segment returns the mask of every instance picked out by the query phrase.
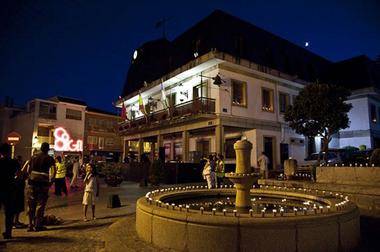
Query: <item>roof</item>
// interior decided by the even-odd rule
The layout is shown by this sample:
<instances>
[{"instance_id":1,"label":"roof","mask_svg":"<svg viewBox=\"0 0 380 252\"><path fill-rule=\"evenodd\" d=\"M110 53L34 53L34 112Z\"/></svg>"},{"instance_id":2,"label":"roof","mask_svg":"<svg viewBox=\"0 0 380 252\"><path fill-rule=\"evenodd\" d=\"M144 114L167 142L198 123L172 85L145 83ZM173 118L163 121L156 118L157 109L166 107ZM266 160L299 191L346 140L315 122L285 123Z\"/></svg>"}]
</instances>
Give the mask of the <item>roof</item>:
<instances>
[{"instance_id":1,"label":"roof","mask_svg":"<svg viewBox=\"0 0 380 252\"><path fill-rule=\"evenodd\" d=\"M48 99L49 100L58 102L62 102L74 104L85 106L87 106L86 102L83 101L78 99L74 98L59 96L55 96Z\"/></svg>"},{"instance_id":2,"label":"roof","mask_svg":"<svg viewBox=\"0 0 380 252\"><path fill-rule=\"evenodd\" d=\"M341 85L351 90L355 90L369 87L373 87L380 88L380 61L374 61L364 55L358 56L334 63L331 65L326 73L323 77L324 82L332 83L337 85Z\"/></svg>"},{"instance_id":3,"label":"roof","mask_svg":"<svg viewBox=\"0 0 380 252\"><path fill-rule=\"evenodd\" d=\"M164 39L148 42L144 44L137 50L138 54L136 59L133 60L128 72L122 95L123 97L143 87L144 81L149 82L156 80L194 59L195 51L199 55L203 55L215 49L221 52L227 53L241 59L246 59L252 62L275 69L290 75L297 75L299 79L307 81L315 81L327 68L331 62L303 48L245 21L217 9L208 16L180 35L172 41Z\"/></svg>"},{"instance_id":4,"label":"roof","mask_svg":"<svg viewBox=\"0 0 380 252\"><path fill-rule=\"evenodd\" d=\"M96 108L92 107L88 107L87 106L86 111L91 112L102 114L114 116L118 116L118 114L116 113L111 112Z\"/></svg>"}]
</instances>

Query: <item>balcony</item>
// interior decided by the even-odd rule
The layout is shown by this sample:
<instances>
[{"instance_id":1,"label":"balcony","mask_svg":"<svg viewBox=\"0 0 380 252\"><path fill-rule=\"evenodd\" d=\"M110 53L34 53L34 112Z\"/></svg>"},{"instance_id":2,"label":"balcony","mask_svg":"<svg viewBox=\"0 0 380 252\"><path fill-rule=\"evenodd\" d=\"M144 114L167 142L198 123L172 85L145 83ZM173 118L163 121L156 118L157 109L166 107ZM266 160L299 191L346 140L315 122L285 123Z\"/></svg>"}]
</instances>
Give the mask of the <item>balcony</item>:
<instances>
[{"instance_id":1,"label":"balcony","mask_svg":"<svg viewBox=\"0 0 380 252\"><path fill-rule=\"evenodd\" d=\"M56 120L56 113L44 113L40 112L39 114L39 118L52 120Z\"/></svg>"},{"instance_id":2,"label":"balcony","mask_svg":"<svg viewBox=\"0 0 380 252\"><path fill-rule=\"evenodd\" d=\"M156 111L150 114L146 117L140 117L133 120L123 122L119 124L119 133L133 133L144 130L156 128L168 125L172 125L181 122L188 121L203 117L208 118L215 114L215 99L205 98L196 98L196 99L183 103L174 106L167 109Z\"/></svg>"}]
</instances>

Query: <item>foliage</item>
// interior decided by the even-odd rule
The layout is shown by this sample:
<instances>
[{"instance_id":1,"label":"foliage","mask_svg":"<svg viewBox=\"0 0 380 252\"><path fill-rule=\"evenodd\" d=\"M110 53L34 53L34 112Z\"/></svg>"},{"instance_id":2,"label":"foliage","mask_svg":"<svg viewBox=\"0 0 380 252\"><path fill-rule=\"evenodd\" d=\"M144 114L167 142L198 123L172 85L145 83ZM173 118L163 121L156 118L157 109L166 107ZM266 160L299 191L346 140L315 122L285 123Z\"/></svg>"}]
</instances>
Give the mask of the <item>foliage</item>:
<instances>
[{"instance_id":1,"label":"foliage","mask_svg":"<svg viewBox=\"0 0 380 252\"><path fill-rule=\"evenodd\" d=\"M150 181L152 185L158 185L163 182L164 176L165 178L164 167L164 163L160 160L154 160L152 164L151 165L149 173L149 181Z\"/></svg>"},{"instance_id":2,"label":"foliage","mask_svg":"<svg viewBox=\"0 0 380 252\"><path fill-rule=\"evenodd\" d=\"M342 148L348 152L354 152L358 150L358 148L353 146L346 146Z\"/></svg>"},{"instance_id":3,"label":"foliage","mask_svg":"<svg viewBox=\"0 0 380 252\"><path fill-rule=\"evenodd\" d=\"M370 163L375 165L376 166L380 166L380 149L378 148L374 150L370 158Z\"/></svg>"},{"instance_id":4,"label":"foliage","mask_svg":"<svg viewBox=\"0 0 380 252\"><path fill-rule=\"evenodd\" d=\"M366 145L360 145L359 148L360 151L362 151L366 150L367 146L366 148Z\"/></svg>"},{"instance_id":5,"label":"foliage","mask_svg":"<svg viewBox=\"0 0 380 252\"><path fill-rule=\"evenodd\" d=\"M102 169L98 171L100 175L104 176L105 177L105 181L108 185L112 186L116 186L120 185L123 180L123 171L125 167L124 166L122 163L117 163L111 162L109 163L103 163L102 168Z\"/></svg>"},{"instance_id":6,"label":"foliage","mask_svg":"<svg viewBox=\"0 0 380 252\"><path fill-rule=\"evenodd\" d=\"M321 136L323 143L323 150L326 154L328 151L328 145L331 140L333 135L337 133L341 129L347 128L349 125L349 119L347 115L353 105L345 103L351 92L342 87L326 84L315 83L306 86L299 94L292 105L287 107L284 117L285 121L288 122L290 127L300 134L310 137Z\"/></svg>"}]
</instances>

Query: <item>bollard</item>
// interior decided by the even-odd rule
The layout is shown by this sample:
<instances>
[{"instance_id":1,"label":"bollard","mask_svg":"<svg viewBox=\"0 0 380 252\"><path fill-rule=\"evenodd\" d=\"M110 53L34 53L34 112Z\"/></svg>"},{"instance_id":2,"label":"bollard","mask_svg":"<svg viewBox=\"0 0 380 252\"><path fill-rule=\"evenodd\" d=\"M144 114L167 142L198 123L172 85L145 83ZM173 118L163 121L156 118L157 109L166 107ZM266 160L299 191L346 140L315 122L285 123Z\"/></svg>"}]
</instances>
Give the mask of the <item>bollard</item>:
<instances>
[{"instance_id":1,"label":"bollard","mask_svg":"<svg viewBox=\"0 0 380 252\"><path fill-rule=\"evenodd\" d=\"M108 201L107 208L116 208L121 207L121 204L120 199L118 195L119 194L111 194L113 195L109 195L109 199ZM149 196L147 196L147 202L149 202Z\"/></svg>"}]
</instances>

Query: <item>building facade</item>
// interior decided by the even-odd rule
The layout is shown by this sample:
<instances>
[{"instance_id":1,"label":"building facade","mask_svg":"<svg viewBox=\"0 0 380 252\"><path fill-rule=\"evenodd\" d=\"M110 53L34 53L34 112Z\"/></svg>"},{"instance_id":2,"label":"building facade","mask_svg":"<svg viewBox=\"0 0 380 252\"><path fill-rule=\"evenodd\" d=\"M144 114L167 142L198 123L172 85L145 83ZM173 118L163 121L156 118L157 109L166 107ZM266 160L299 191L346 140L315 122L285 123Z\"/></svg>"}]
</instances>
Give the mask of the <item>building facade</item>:
<instances>
[{"instance_id":1,"label":"building facade","mask_svg":"<svg viewBox=\"0 0 380 252\"><path fill-rule=\"evenodd\" d=\"M254 144L251 163L256 165L258 156L264 151L269 157L271 161L271 167L274 169L290 156L296 158L303 158L305 154L305 141L303 137L294 133L286 124L283 119L286 106L290 104L304 84L289 80L288 76L279 72L274 73L265 73L259 70L259 65L242 59L238 64L234 57L224 53L210 52L181 67L182 72L175 74L167 80L147 88L138 95L133 95L125 99L124 104L126 108L128 120L121 124L120 130L124 137L126 150L134 150L138 153L158 151L158 147L164 147L166 160L181 160L187 162L196 162L200 157L213 153L219 153L225 156L227 162L234 162L235 156L233 145L239 139L246 138ZM144 115L141 111L138 102L140 94L144 104L150 107L149 115ZM219 75L224 82L220 85L215 85L212 78ZM169 103L168 108L164 103Z\"/></svg>"},{"instance_id":2,"label":"building facade","mask_svg":"<svg viewBox=\"0 0 380 252\"><path fill-rule=\"evenodd\" d=\"M29 159L35 150L39 150L43 142L50 143L50 154L53 155L77 156L81 158L86 157L96 157L100 159L110 160L118 162L121 151L120 137L117 133L117 125L119 117L113 114L88 107L85 102L75 99L58 96L47 99L34 99L28 102L25 109L11 108L1 109L2 141L7 141L6 136L10 133L17 133L20 137L20 141L15 145L14 152L15 156L21 156L24 160ZM96 144L93 142L96 137Z\"/></svg>"},{"instance_id":3,"label":"building facade","mask_svg":"<svg viewBox=\"0 0 380 252\"><path fill-rule=\"evenodd\" d=\"M364 91L360 76L355 86L350 85L351 78L342 78L341 73L347 72L346 68L341 69L341 62L333 63L300 47L244 21L220 11L216 11L171 41L161 39L145 43L133 53L132 63L129 69L121 99L117 101L117 106L125 109L127 116L126 120L120 124L119 130L124 139L124 152L149 153L156 156L159 149L165 149L165 160L181 160L185 162L197 162L202 156L212 153L220 153L226 157L226 162L234 162L234 154L233 143L242 138L246 138L253 143L251 162L255 166L260 153L265 152L271 161L269 169L276 169L289 157L302 161L311 152L320 148L320 142L317 137L315 144L290 129L283 119L284 112L305 85L317 81L343 85L354 91L349 101L354 107L349 114L351 123L350 128L343 130L332 140L331 147L337 147L359 143L373 147L376 140L378 114L377 93ZM361 138L361 142L356 138L349 138L353 135ZM354 63L353 71L358 70Z\"/></svg>"},{"instance_id":4,"label":"building facade","mask_svg":"<svg viewBox=\"0 0 380 252\"><path fill-rule=\"evenodd\" d=\"M81 153L83 148L84 126L85 110L86 106L85 103L77 100L60 97L55 97L48 99L34 99L28 102L24 111L16 116L9 118L9 131L17 132L21 136L21 140L15 147L15 156L20 155L25 159L29 159L35 149L39 149L42 143L46 142L50 144L51 150L57 153L71 153L77 155ZM63 129L59 132L55 129ZM58 144L60 147L55 146Z\"/></svg>"},{"instance_id":5,"label":"building facade","mask_svg":"<svg viewBox=\"0 0 380 252\"><path fill-rule=\"evenodd\" d=\"M100 160L106 160L119 161L121 157L122 151L121 138L118 133L118 123L121 121L120 116L93 108L87 107L86 111L85 122L84 150L84 156L86 156Z\"/></svg>"}]
</instances>

